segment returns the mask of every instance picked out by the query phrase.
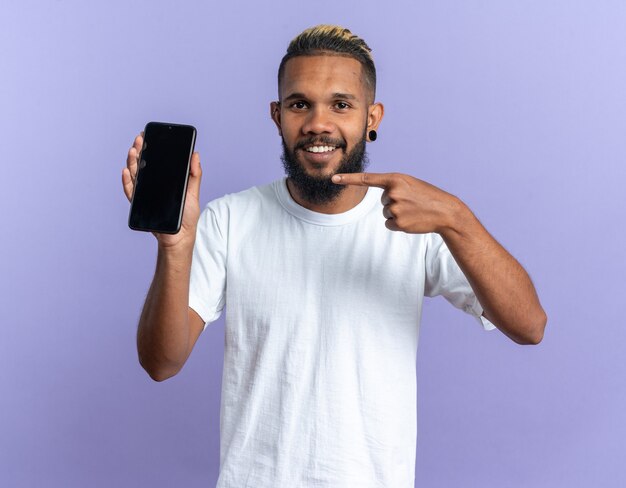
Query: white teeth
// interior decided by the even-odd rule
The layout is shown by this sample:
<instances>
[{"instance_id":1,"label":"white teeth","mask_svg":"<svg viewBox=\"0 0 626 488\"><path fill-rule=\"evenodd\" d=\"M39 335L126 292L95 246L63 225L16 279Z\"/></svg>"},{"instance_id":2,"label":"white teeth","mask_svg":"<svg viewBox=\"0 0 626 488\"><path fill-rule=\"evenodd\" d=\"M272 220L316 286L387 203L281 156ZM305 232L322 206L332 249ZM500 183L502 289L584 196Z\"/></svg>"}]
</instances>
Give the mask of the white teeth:
<instances>
[{"instance_id":1,"label":"white teeth","mask_svg":"<svg viewBox=\"0 0 626 488\"><path fill-rule=\"evenodd\" d=\"M331 146L312 146L308 148L305 149L309 152L318 153L323 152L327 152L331 151L335 149L335 147Z\"/></svg>"}]
</instances>

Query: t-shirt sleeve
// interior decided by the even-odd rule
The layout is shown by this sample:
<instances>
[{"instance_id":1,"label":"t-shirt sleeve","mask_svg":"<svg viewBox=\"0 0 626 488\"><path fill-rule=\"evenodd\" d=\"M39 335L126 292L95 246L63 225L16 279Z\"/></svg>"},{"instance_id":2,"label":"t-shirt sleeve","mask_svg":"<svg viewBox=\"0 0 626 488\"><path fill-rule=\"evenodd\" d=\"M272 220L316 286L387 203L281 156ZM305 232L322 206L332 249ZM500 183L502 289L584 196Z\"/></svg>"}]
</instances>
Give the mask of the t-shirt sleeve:
<instances>
[{"instance_id":1,"label":"t-shirt sleeve","mask_svg":"<svg viewBox=\"0 0 626 488\"><path fill-rule=\"evenodd\" d=\"M189 302L189 307L196 311L205 323L204 329L210 323L218 319L225 305L227 247L226 242L225 225L220 223L215 209L209 204L202 212L198 222L196 238L193 254L190 277Z\"/></svg>"},{"instance_id":2,"label":"t-shirt sleeve","mask_svg":"<svg viewBox=\"0 0 626 488\"><path fill-rule=\"evenodd\" d=\"M491 322L482 315L483 309L466 277L452 255L444 240L436 233L431 233L426 236L427 243L425 261L426 266L424 295L430 297L441 295L451 304L476 318L485 330L492 330L496 328Z\"/></svg>"}]
</instances>

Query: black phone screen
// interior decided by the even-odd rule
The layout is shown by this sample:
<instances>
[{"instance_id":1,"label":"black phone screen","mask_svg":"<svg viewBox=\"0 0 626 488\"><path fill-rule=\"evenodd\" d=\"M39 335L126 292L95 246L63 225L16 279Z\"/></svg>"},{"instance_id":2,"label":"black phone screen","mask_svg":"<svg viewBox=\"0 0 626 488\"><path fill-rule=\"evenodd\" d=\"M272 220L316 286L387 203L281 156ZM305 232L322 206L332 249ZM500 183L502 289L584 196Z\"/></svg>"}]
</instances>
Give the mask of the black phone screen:
<instances>
[{"instance_id":1,"label":"black phone screen","mask_svg":"<svg viewBox=\"0 0 626 488\"><path fill-rule=\"evenodd\" d=\"M130 229L165 233L177 233L180 229L186 193L191 158L195 144L196 130L193 126L167 123L149 122L144 129L144 144L139 158L134 192L129 217L129 225Z\"/></svg>"}]
</instances>

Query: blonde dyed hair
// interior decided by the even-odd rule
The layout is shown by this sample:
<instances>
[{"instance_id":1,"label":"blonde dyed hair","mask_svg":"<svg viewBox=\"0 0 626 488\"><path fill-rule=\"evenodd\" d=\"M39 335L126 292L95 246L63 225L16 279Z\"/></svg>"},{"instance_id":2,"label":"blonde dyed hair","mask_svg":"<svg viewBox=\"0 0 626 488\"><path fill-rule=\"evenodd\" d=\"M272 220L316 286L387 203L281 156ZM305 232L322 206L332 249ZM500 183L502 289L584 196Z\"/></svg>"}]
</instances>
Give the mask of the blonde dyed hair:
<instances>
[{"instance_id":1,"label":"blonde dyed hair","mask_svg":"<svg viewBox=\"0 0 626 488\"><path fill-rule=\"evenodd\" d=\"M361 63L365 83L371 94L372 102L375 98L376 82L376 70L370 48L363 39L354 35L349 29L336 25L322 24L304 30L290 42L286 53L281 61L278 72L279 95L286 62L292 58L302 56L329 55L336 55L354 58Z\"/></svg>"}]
</instances>

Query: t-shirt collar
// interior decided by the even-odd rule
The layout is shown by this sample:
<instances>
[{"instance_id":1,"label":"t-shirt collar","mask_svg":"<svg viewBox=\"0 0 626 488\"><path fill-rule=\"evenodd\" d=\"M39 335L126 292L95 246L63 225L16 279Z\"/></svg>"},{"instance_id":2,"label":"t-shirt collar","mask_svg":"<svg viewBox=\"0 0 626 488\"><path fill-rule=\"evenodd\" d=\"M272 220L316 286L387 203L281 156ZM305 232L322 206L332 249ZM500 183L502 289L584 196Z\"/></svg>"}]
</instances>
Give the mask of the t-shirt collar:
<instances>
[{"instance_id":1,"label":"t-shirt collar","mask_svg":"<svg viewBox=\"0 0 626 488\"><path fill-rule=\"evenodd\" d=\"M345 225L358 219L370 210L380 198L382 191L380 188L368 187L367 192L361 202L351 209L345 212L337 214L328 214L316 212L306 208L297 203L292 197L287 187L287 177L284 177L274 182L273 186L278 199L284 209L292 215L302 220L313 224L329 226Z\"/></svg>"}]
</instances>

